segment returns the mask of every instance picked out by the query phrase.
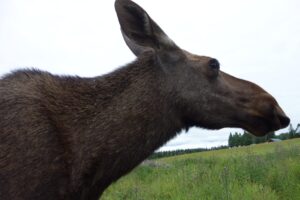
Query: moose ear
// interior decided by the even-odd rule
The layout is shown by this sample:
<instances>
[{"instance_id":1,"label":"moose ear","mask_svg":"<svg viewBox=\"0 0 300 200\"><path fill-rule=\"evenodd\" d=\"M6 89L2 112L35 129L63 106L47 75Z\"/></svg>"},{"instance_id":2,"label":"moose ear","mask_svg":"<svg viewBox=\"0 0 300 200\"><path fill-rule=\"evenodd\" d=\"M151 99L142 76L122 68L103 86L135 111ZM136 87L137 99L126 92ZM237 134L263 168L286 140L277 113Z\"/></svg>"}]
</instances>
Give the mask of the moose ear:
<instances>
[{"instance_id":1,"label":"moose ear","mask_svg":"<svg viewBox=\"0 0 300 200\"><path fill-rule=\"evenodd\" d=\"M175 43L166 35L163 31L150 17L140 6L130 0L116 0L115 7L121 28L124 39L126 43L133 53L137 56L141 55L144 51L156 51L160 49L168 49L176 47Z\"/></svg>"}]
</instances>

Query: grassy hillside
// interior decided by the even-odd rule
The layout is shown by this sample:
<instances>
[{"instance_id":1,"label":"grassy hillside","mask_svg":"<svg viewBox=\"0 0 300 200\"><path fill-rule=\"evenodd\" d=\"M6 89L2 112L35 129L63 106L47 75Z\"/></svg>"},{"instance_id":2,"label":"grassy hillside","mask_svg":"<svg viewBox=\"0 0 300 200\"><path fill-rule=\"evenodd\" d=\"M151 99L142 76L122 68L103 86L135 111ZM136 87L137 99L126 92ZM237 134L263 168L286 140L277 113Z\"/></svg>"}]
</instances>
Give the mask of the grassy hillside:
<instances>
[{"instance_id":1,"label":"grassy hillside","mask_svg":"<svg viewBox=\"0 0 300 200\"><path fill-rule=\"evenodd\" d=\"M148 161L139 166L131 173L114 184L106 191L101 199L106 200L157 200L208 200L213 199L220 200L225 199L242 200L265 200L300 199L300 139L291 140L275 143L268 143L237 148L197 153L183 155L154 160Z\"/></svg>"}]
</instances>

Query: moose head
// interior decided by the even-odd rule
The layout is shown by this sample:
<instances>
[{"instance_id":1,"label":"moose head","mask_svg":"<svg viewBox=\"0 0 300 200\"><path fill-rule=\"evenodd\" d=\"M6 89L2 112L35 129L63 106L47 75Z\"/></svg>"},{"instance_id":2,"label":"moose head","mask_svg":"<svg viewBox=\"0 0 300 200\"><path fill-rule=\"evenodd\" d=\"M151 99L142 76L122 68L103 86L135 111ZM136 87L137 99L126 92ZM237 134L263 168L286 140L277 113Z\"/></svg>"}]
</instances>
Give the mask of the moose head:
<instances>
[{"instance_id":1,"label":"moose head","mask_svg":"<svg viewBox=\"0 0 300 200\"><path fill-rule=\"evenodd\" d=\"M274 97L257 85L251 82L237 78L221 71L219 61L215 58L196 55L182 49L175 44L141 7L129 0L117 0L115 4L116 10L125 42L134 54L139 57L146 53L152 54L155 58L157 62L155 67L161 68L164 73L166 93L170 93L174 94L176 104L187 126L194 126L212 129L218 129L226 127L237 127L242 128L258 136L261 136L273 131L286 127L290 121L278 104Z\"/></svg>"}]
</instances>

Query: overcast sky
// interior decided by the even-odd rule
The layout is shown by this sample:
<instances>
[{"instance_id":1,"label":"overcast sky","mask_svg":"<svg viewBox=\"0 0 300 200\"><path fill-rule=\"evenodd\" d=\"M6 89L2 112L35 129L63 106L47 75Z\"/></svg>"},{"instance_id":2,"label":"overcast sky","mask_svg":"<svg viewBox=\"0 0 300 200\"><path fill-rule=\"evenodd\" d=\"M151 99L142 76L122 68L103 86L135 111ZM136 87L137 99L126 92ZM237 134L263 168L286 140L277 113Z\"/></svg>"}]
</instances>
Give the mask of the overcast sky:
<instances>
[{"instance_id":1,"label":"overcast sky","mask_svg":"<svg viewBox=\"0 0 300 200\"><path fill-rule=\"evenodd\" d=\"M249 0L245 1L233 0L162 0L136 0L178 45L192 53L216 57L221 63L222 70L235 76L257 83L273 95L290 118L294 125L300 122L300 89L300 0ZM78 75L87 77L96 76L109 72L131 61L135 58L123 41L114 8L114 0L0 0L0 76L18 68L32 67L48 71L52 73ZM224 129L217 131L207 131L202 129L192 128L188 133L184 133L164 146L161 150L218 146L227 144L229 132L242 131L238 129Z\"/></svg>"}]
</instances>

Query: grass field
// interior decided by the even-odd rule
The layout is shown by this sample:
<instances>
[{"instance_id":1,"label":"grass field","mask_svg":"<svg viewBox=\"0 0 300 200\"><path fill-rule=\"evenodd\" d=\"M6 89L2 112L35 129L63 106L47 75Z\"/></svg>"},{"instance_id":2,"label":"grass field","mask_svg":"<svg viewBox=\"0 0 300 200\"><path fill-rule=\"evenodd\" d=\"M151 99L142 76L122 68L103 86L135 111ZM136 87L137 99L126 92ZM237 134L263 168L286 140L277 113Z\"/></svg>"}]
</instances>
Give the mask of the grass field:
<instances>
[{"instance_id":1,"label":"grass field","mask_svg":"<svg viewBox=\"0 0 300 200\"><path fill-rule=\"evenodd\" d=\"M107 189L101 199L106 200L191 200L250 200L300 200L300 139L295 139L286 141L274 143L268 143L236 148L205 152L188 154L148 161L139 166L131 173L124 177Z\"/></svg>"}]
</instances>

